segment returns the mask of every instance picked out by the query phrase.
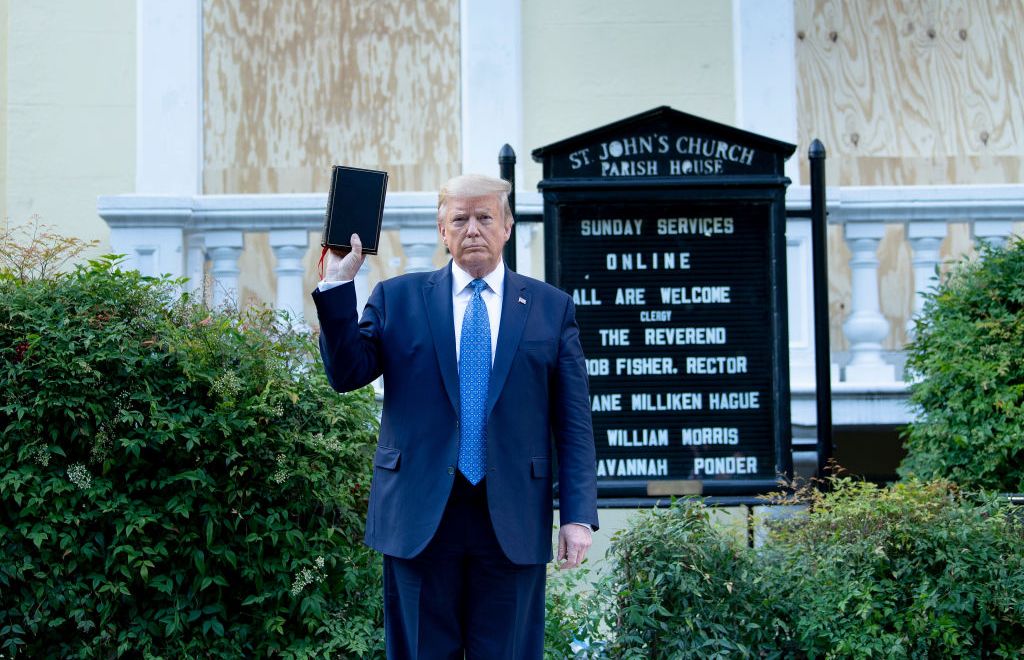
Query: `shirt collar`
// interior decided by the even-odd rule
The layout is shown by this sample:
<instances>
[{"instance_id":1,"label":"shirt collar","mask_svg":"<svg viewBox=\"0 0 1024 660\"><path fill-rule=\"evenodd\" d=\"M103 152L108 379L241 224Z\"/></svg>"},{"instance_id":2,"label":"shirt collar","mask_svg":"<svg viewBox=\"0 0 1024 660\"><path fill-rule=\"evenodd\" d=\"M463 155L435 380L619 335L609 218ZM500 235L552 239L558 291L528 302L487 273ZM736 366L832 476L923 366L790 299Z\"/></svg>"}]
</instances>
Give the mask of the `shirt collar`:
<instances>
[{"instance_id":1,"label":"shirt collar","mask_svg":"<svg viewBox=\"0 0 1024 660\"><path fill-rule=\"evenodd\" d=\"M505 271L503 260L499 260L497 267L488 274L482 278L486 283L492 292L501 298L503 294L503 285L505 277ZM453 260L451 264L452 268L453 295L458 295L467 287L474 278L460 267Z\"/></svg>"}]
</instances>

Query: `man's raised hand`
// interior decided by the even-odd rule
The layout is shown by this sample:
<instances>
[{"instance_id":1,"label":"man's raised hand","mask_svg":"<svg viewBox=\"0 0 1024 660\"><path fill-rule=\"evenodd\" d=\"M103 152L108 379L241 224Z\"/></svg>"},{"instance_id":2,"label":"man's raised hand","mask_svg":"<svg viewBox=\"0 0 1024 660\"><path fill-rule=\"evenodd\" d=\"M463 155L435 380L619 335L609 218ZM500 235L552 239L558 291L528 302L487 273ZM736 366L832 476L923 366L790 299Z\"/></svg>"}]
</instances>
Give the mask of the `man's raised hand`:
<instances>
[{"instance_id":1,"label":"man's raised hand","mask_svg":"<svg viewBox=\"0 0 1024 660\"><path fill-rule=\"evenodd\" d=\"M324 267L324 281L329 282L354 280L365 259L362 253L362 245L358 234L352 234L350 240L352 248L348 251L334 248L329 249L325 256Z\"/></svg>"}]
</instances>

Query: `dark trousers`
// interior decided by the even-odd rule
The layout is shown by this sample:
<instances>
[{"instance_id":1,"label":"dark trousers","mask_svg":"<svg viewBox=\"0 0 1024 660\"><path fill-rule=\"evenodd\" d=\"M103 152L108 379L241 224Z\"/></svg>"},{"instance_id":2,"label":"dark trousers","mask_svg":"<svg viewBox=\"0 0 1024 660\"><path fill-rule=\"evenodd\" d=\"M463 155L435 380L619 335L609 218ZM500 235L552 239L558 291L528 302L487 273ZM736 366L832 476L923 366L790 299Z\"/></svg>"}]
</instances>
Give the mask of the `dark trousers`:
<instances>
[{"instance_id":1,"label":"dark trousers","mask_svg":"<svg viewBox=\"0 0 1024 660\"><path fill-rule=\"evenodd\" d=\"M543 655L546 565L515 565L506 558L496 538L487 508L485 481L474 487L459 473L438 530L429 545L415 558L406 560L384 555L384 593L387 657L391 660L467 659L472 660L539 660Z\"/></svg>"}]
</instances>

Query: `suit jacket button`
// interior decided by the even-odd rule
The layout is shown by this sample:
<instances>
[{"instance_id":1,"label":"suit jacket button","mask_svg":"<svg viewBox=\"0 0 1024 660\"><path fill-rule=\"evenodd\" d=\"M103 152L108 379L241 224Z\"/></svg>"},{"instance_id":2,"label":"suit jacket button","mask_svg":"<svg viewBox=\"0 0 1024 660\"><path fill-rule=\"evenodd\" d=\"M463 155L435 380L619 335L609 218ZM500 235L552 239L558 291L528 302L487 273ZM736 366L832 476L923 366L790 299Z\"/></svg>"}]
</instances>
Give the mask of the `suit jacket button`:
<instances>
[{"instance_id":1,"label":"suit jacket button","mask_svg":"<svg viewBox=\"0 0 1024 660\"><path fill-rule=\"evenodd\" d=\"M454 466L449 466L448 469L448 473L449 475L453 475L455 471L455 470Z\"/></svg>"}]
</instances>

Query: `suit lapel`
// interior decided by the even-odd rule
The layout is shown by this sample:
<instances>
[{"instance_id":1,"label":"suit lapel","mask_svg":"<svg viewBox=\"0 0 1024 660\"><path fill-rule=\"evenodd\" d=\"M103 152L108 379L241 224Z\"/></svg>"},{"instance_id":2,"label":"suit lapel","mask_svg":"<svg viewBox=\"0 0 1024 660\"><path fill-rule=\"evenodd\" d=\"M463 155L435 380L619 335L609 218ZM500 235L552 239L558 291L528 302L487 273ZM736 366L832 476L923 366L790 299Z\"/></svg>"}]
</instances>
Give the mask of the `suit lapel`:
<instances>
[{"instance_id":1,"label":"suit lapel","mask_svg":"<svg viewBox=\"0 0 1024 660\"><path fill-rule=\"evenodd\" d=\"M423 287L423 296L427 311L427 315L441 373L443 382L457 418L460 414L459 382L455 346L451 267L450 265L435 272Z\"/></svg>"},{"instance_id":2,"label":"suit lapel","mask_svg":"<svg viewBox=\"0 0 1024 660\"><path fill-rule=\"evenodd\" d=\"M526 280L507 268L506 269L497 347L488 388L488 400L485 414L489 415L494 406L508 376L514 357L524 330L529 311L532 304L532 296L528 295Z\"/></svg>"}]
</instances>

